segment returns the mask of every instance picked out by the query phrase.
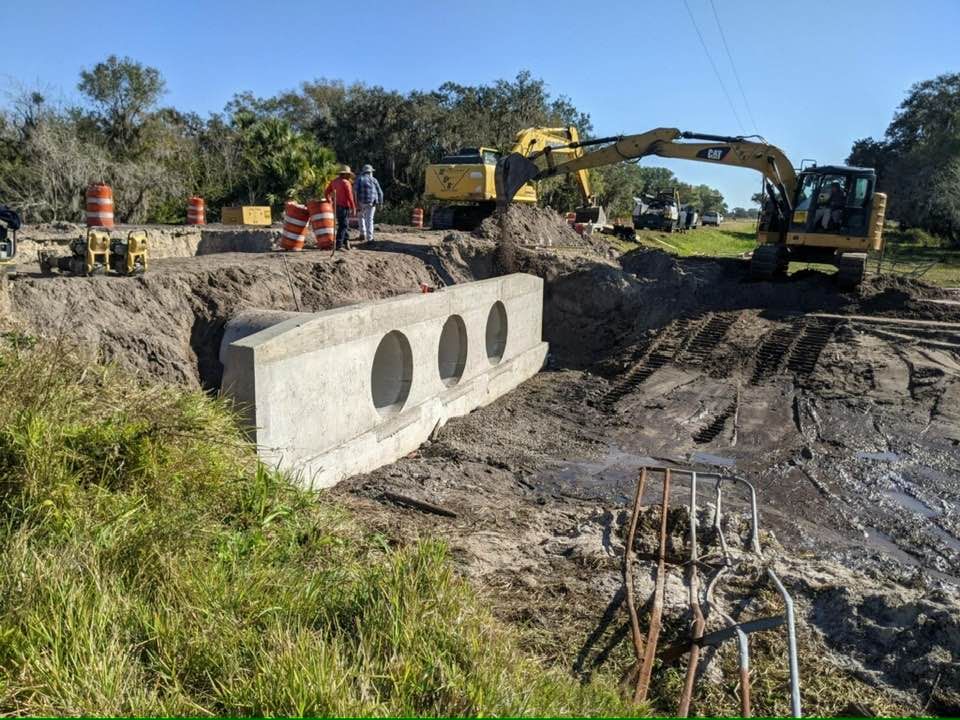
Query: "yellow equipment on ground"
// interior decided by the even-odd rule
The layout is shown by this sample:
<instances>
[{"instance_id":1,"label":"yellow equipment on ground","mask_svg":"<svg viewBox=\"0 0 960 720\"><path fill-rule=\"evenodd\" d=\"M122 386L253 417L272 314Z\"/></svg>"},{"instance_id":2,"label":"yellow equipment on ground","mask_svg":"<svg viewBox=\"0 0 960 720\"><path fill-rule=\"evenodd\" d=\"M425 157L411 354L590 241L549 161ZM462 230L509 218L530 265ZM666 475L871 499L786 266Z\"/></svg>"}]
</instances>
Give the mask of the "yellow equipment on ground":
<instances>
[{"instance_id":1,"label":"yellow equipment on ground","mask_svg":"<svg viewBox=\"0 0 960 720\"><path fill-rule=\"evenodd\" d=\"M145 230L135 230L129 232L126 240L116 239L111 242L110 249L110 268L116 273L122 275L134 275L146 272L148 264L147 253L147 234Z\"/></svg>"},{"instance_id":2,"label":"yellow equipment on ground","mask_svg":"<svg viewBox=\"0 0 960 720\"><path fill-rule=\"evenodd\" d=\"M581 153L563 163L551 163L550 157L557 154L557 148L545 154L515 152L501 159L496 168L497 196L501 203L508 203L517 191L527 183L559 174L580 173L588 169L651 155L754 169L763 175L766 200L758 223L757 246L751 261L751 274L760 279L786 273L790 261L826 263L837 265L839 281L846 286L857 286L864 279L867 251L882 251L886 195L876 191L876 174L872 168L841 166L813 166L797 170L780 149L761 140L683 132L673 128L660 128L645 133L570 143L567 148ZM587 152L582 150L593 145L598 148Z\"/></svg>"},{"instance_id":3,"label":"yellow equipment on ground","mask_svg":"<svg viewBox=\"0 0 960 720\"><path fill-rule=\"evenodd\" d=\"M469 230L475 227L495 210L497 198L495 174L496 166L501 154L493 148L479 147L462 149L441 159L439 163L428 165L425 174L425 199L436 202L431 217L431 226L435 229L455 228ZM512 152L534 158L540 168L547 168L552 161L576 158L583 154L579 147L579 132L575 126L564 128L526 128L517 134ZM603 222L602 209L595 207L587 170L575 173L585 208L578 209L578 222ZM519 202L536 203L538 198L536 187L531 183L525 183L518 187L513 199Z\"/></svg>"},{"instance_id":4,"label":"yellow equipment on ground","mask_svg":"<svg viewBox=\"0 0 960 720\"><path fill-rule=\"evenodd\" d=\"M147 268L147 233L143 230L130 231L126 240L118 239L112 240L108 231L90 228L86 235L72 241L69 246L71 255L60 256L50 251L37 251L41 272L52 275L55 270L63 274L79 276L91 276L111 272L122 275L131 275L143 273Z\"/></svg>"},{"instance_id":5,"label":"yellow equipment on ground","mask_svg":"<svg viewBox=\"0 0 960 720\"><path fill-rule=\"evenodd\" d=\"M271 210L269 206L235 206L231 207L224 207L221 211L221 223L229 225L253 225L268 226L272 224Z\"/></svg>"}]
</instances>

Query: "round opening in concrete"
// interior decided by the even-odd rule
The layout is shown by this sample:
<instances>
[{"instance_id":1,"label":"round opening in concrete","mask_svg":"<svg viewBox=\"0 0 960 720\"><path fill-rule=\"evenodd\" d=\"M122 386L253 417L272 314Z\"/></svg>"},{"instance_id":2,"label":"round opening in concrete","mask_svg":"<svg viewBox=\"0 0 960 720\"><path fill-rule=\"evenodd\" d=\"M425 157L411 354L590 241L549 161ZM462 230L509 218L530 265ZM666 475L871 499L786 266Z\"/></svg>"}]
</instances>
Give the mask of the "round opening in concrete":
<instances>
[{"instance_id":1,"label":"round opening in concrete","mask_svg":"<svg viewBox=\"0 0 960 720\"><path fill-rule=\"evenodd\" d=\"M448 387L454 386L459 382L465 367L467 355L467 336L465 324L461 316L452 314L447 320L442 329L438 349L438 368L441 381Z\"/></svg>"},{"instance_id":2,"label":"round opening in concrete","mask_svg":"<svg viewBox=\"0 0 960 720\"><path fill-rule=\"evenodd\" d=\"M486 331L486 350L488 359L494 364L499 363L503 356L507 342L508 324L505 308L501 301L497 301L491 308L487 318Z\"/></svg>"},{"instance_id":3,"label":"round opening in concrete","mask_svg":"<svg viewBox=\"0 0 960 720\"><path fill-rule=\"evenodd\" d=\"M374 357L371 375L371 391L374 405L380 415L385 417L399 413L407 399L412 381L413 363L411 347L408 340L401 332L394 330L385 335L379 344Z\"/></svg>"}]
</instances>

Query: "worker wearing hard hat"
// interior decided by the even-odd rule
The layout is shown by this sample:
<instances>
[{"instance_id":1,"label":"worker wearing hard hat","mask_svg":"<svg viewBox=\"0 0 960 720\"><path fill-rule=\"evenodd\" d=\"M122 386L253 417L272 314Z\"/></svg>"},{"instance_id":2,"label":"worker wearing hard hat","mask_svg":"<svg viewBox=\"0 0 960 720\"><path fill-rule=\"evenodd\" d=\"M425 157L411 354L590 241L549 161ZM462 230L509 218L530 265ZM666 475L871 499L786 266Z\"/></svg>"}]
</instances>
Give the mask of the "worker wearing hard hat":
<instances>
[{"instance_id":1,"label":"worker wearing hard hat","mask_svg":"<svg viewBox=\"0 0 960 720\"><path fill-rule=\"evenodd\" d=\"M327 200L334 203L336 208L336 222L337 226L336 239L336 249L349 250L349 216L356 211L357 205L354 197L352 180L354 175L348 164L340 167L339 175L326 186L325 193Z\"/></svg>"},{"instance_id":2,"label":"worker wearing hard hat","mask_svg":"<svg viewBox=\"0 0 960 720\"><path fill-rule=\"evenodd\" d=\"M366 164L362 167L360 176L355 181L355 194L358 205L359 203L360 226L364 241L371 244L374 242L374 218L376 207L383 204L383 193L378 180L373 176L374 169L370 164Z\"/></svg>"}]
</instances>

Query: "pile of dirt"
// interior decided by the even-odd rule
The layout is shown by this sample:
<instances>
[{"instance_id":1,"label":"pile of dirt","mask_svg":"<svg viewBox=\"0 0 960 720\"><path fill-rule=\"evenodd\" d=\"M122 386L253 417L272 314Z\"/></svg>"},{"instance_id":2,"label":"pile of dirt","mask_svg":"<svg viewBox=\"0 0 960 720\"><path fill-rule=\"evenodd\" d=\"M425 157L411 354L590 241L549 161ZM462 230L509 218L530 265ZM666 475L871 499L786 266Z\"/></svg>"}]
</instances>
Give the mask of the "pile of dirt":
<instances>
[{"instance_id":1,"label":"pile of dirt","mask_svg":"<svg viewBox=\"0 0 960 720\"><path fill-rule=\"evenodd\" d=\"M588 247L589 243L566 222L565 218L554 210L524 203L514 203L486 218L474 232L474 236L500 242L510 242L516 245L548 247L557 246Z\"/></svg>"}]
</instances>

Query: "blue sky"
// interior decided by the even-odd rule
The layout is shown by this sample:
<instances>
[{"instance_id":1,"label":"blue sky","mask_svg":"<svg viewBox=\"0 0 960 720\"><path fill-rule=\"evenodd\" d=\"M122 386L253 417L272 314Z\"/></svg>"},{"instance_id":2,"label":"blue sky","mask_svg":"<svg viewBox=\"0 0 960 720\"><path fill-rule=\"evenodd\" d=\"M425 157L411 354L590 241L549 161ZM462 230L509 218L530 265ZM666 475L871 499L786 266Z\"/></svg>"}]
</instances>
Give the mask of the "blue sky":
<instances>
[{"instance_id":1,"label":"blue sky","mask_svg":"<svg viewBox=\"0 0 960 720\"><path fill-rule=\"evenodd\" d=\"M467 84L487 82L528 69L592 116L597 134L632 133L663 126L716 134L742 132L692 25L683 0L646 0L586 3L561 0L539 3L496 0L449 2L367 0L363 2L139 1L87 3L3 0L4 31L0 59L0 90L37 86L66 100L74 99L78 72L114 52L160 68L168 84L166 103L203 113L220 110L235 92L246 90L266 96L321 76L406 90L434 88L448 79ZM813 0L807 4L777 0L713 0L759 132L794 159L813 158L822 163L843 162L854 139L882 134L911 83L960 69L960 0ZM645 160L646 165L665 164L687 182L705 182L722 190L731 206L746 204L761 182L752 171L681 162ZM754 131L725 51L709 0L686 0L747 132Z\"/></svg>"}]
</instances>

